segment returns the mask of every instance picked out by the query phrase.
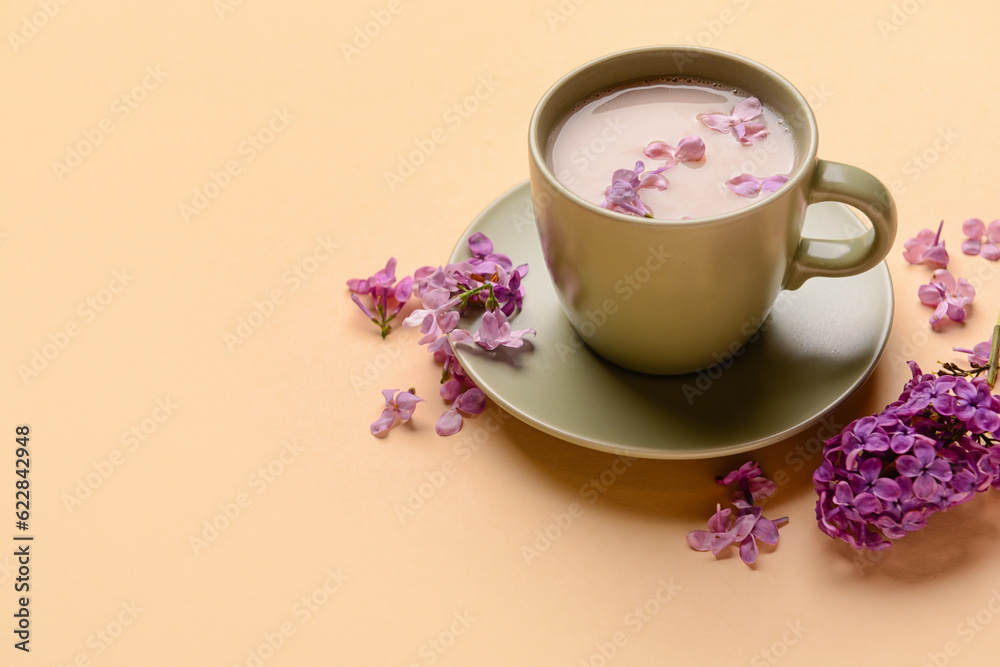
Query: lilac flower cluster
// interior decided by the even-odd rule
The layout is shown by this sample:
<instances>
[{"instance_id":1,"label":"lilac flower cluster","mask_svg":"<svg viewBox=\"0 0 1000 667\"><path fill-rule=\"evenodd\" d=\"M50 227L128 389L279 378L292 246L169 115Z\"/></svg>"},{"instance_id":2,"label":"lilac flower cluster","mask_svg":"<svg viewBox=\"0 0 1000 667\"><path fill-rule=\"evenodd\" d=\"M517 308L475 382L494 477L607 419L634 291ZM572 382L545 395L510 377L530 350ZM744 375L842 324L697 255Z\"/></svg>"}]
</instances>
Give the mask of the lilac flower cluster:
<instances>
[{"instance_id":1,"label":"lilac flower cluster","mask_svg":"<svg viewBox=\"0 0 1000 667\"><path fill-rule=\"evenodd\" d=\"M504 347L516 348L523 346L523 336L535 333L534 329L513 330L508 319L523 303L524 289L522 282L528 271L527 263L515 267L508 256L494 251L492 241L482 233L475 233L468 240L471 257L464 261L436 267L424 266L397 283L395 277L396 258L391 258L384 269L368 279L352 279L347 283L355 303L381 328L383 339L391 329L389 324L412 296L420 299L422 305L403 320L403 328L417 328L423 335L417 343L426 346L443 369L439 393L449 407L438 419L435 428L439 436L452 435L460 430L464 416L481 414L485 410L486 397L462 367L449 342L449 333L453 342L479 345L488 350ZM396 424L408 421L420 400L412 389L407 392L383 390L385 405L382 415L370 426L373 435L380 435ZM485 311L475 332L457 328L462 315L470 309L479 307ZM365 306L360 297L370 295L374 305L370 308Z\"/></svg>"},{"instance_id":2,"label":"lilac flower cluster","mask_svg":"<svg viewBox=\"0 0 1000 667\"><path fill-rule=\"evenodd\" d=\"M992 434L1000 428L1000 399L992 395L990 386L980 377L969 379L953 374L925 374L911 361L912 378L907 382L899 398L876 415L859 418L825 443L822 463L812 477L818 496L816 512L820 530L859 549L881 550L892 546L892 541L924 526L931 515L963 503L992 486L1000 488L1000 453Z\"/></svg>"},{"instance_id":3,"label":"lilac flower cluster","mask_svg":"<svg viewBox=\"0 0 1000 667\"><path fill-rule=\"evenodd\" d=\"M681 163L702 162L705 158L706 146L699 136L691 135L681 139L675 147L659 140L650 142L642 152L647 158L666 161L662 167L646 171L644 161L637 161L633 169L618 169L612 174L611 185L604 191L605 199L599 206L607 209L646 218L654 218L653 214L641 199L640 190L654 188L660 191L668 189L668 182L662 173ZM750 97L736 104L731 114L700 114L697 119L707 128L726 134L732 133L743 146L749 146L768 137L768 130L762 122L750 122L761 115L763 108L758 98ZM789 180L787 176L777 175L759 179L744 172L725 183L734 194L749 198L776 191Z\"/></svg>"},{"instance_id":4,"label":"lilac flower cluster","mask_svg":"<svg viewBox=\"0 0 1000 667\"><path fill-rule=\"evenodd\" d=\"M717 483L726 486L736 483L738 491L731 500L736 509L736 515L732 516L732 508L723 509L719 503L715 513L708 521L708 530L697 530L689 532L686 539L691 548L700 551L710 551L716 556L731 545L738 545L741 560L747 564L752 564L757 560L759 553L758 541L771 545L777 544L779 538L778 527L788 521L787 516L773 521L762 516L762 508L753 504L774 493L776 487L774 482L762 476L759 464L750 461L723 477L717 478Z\"/></svg>"}]
</instances>

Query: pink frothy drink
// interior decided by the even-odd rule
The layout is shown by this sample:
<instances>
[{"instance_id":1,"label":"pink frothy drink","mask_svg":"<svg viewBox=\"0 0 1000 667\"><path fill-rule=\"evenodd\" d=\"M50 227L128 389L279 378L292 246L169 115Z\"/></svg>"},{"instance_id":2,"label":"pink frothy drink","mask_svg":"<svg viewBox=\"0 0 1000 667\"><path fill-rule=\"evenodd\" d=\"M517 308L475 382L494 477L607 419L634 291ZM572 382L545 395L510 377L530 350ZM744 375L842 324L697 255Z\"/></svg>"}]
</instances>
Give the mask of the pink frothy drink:
<instances>
[{"instance_id":1,"label":"pink frothy drink","mask_svg":"<svg viewBox=\"0 0 1000 667\"><path fill-rule=\"evenodd\" d=\"M698 137L705 145L703 160L679 162L660 173L666 180L664 191L650 185L636 191L654 218L665 221L704 218L728 213L750 205L769 195L767 187L753 194L753 180L741 175L748 174L759 180L791 174L795 166L796 152L792 136L780 118L766 107L743 125L757 131L757 137L744 135L742 142L737 129L729 130L719 118L730 117L734 126L741 120L733 117L734 109L750 95L715 82L676 78L661 81L626 85L598 93L581 102L558 124L549 141L548 161L557 179L578 196L601 206L616 170L634 168L636 161L643 161L645 173L664 167L671 160L648 158L643 151L655 140L676 148L684 137ZM726 184L736 177L744 183L739 194ZM716 113L714 122L702 118ZM708 125L722 126L722 132Z\"/></svg>"}]
</instances>

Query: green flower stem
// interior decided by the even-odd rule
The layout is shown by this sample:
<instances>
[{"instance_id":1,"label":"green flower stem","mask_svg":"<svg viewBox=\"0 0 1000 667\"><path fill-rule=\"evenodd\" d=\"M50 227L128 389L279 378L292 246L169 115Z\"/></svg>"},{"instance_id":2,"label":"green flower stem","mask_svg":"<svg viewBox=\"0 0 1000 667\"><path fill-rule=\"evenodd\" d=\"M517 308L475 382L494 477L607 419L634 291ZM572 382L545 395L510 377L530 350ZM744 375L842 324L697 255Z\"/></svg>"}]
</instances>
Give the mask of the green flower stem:
<instances>
[{"instance_id":1,"label":"green flower stem","mask_svg":"<svg viewBox=\"0 0 1000 667\"><path fill-rule=\"evenodd\" d=\"M987 382L991 389L994 387L998 370L998 352L1000 352L1000 315L998 315L997 323L994 327L993 331L990 355L989 359L988 368Z\"/></svg>"}]
</instances>

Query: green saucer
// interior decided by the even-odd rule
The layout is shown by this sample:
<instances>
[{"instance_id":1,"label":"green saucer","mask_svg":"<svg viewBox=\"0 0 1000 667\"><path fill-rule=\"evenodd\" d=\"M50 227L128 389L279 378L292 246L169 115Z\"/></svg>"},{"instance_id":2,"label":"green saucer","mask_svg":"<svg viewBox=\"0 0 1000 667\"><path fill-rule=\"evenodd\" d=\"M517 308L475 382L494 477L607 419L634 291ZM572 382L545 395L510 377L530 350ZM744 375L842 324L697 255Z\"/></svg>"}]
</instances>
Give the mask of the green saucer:
<instances>
[{"instance_id":1,"label":"green saucer","mask_svg":"<svg viewBox=\"0 0 1000 667\"><path fill-rule=\"evenodd\" d=\"M651 376L622 369L598 357L583 342L564 315L546 269L532 213L529 184L525 181L499 197L472 222L452 252L451 262L469 257L467 238L478 231L492 239L496 251L508 255L516 265L528 262L523 308L511 318L513 328L534 328L537 332L522 349L489 351L463 344L455 346L457 356L475 382L499 406L535 428L569 442L611 453L654 459L694 459L721 456L753 450L783 440L816 423L857 390L870 375L882 353L890 331L893 311L892 283L885 262L864 274L846 278L814 278L796 291L782 293L760 334L728 368L716 366L693 375ZM804 233L815 238L851 238L865 229L860 220L842 203L822 203L809 206Z\"/></svg>"}]
</instances>

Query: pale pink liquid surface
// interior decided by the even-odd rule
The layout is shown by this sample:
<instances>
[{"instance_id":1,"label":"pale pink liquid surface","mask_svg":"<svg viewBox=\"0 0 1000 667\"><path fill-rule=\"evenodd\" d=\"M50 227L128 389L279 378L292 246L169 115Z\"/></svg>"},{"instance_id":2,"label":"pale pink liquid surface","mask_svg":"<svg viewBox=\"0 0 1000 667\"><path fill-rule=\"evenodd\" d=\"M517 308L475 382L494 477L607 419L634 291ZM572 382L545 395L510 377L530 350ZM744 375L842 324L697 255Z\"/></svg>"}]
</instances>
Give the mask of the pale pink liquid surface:
<instances>
[{"instance_id":1,"label":"pale pink liquid surface","mask_svg":"<svg viewBox=\"0 0 1000 667\"><path fill-rule=\"evenodd\" d=\"M557 127L549 143L549 163L557 179L574 193L595 204L601 203L614 171L621 168L632 169L637 160L643 160L647 171L661 167L666 160L645 158L643 150L649 142L659 140L675 147L684 136L695 135L704 141L706 148L704 161L678 164L662 173L670 184L665 192L646 188L639 190L642 201L658 220L696 219L727 213L748 206L770 195L763 192L752 198L737 195L726 186L726 181L742 173L748 173L760 178L776 175L790 175L795 166L796 152L791 134L777 115L765 107L762 115L752 121L765 123L769 132L768 137L750 146L743 146L732 133L725 134L709 129L697 118L703 114L731 114L735 105L748 95L717 84L696 81L656 83L627 87L598 95L579 106Z\"/></svg>"}]
</instances>

